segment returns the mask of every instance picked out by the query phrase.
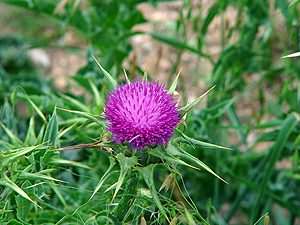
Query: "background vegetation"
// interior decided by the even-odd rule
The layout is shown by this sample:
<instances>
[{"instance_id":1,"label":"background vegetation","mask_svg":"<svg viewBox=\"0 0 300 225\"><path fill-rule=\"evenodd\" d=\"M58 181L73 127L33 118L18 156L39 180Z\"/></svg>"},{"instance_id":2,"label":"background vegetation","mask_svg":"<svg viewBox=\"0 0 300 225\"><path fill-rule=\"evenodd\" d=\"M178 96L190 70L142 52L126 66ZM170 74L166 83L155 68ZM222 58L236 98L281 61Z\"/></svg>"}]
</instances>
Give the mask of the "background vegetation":
<instances>
[{"instance_id":1,"label":"background vegetation","mask_svg":"<svg viewBox=\"0 0 300 225\"><path fill-rule=\"evenodd\" d=\"M183 106L195 95L199 96L211 87L217 85L208 95L204 103L187 113L185 134L198 140L232 148L231 151L186 145L185 150L202 161L229 183L228 185L209 173L178 165L175 185L165 192L160 191L159 196L164 208L173 219L172 224L254 224L268 213L271 224L300 224L299 154L300 130L299 120L300 100L299 63L297 58L280 58L299 51L299 1L271 0L233 0L229 1L217 0L209 4L204 1L185 1L174 4L178 7L176 19L164 24L145 18L139 9L147 7L137 0L127 1L79 1L0 0L1 18L3 34L0 38L0 101L1 106L0 125L1 170L0 187L0 220L4 224L118 224L111 213L114 206L109 206L114 191L109 189L119 179L114 169L93 200L89 200L100 180L112 164L108 151L87 148L57 152L47 150L55 146L62 147L79 144L86 144L105 136L105 130L98 125L96 116L101 112L105 93L101 80L108 89L110 84L93 59L92 55L99 59L100 64L118 81L124 80L123 67L131 78L143 76L144 64L147 55L138 54L134 40L139 35L145 35L160 47L151 63L151 52L147 70L149 76L166 82L169 87L177 72L184 66L178 85ZM28 53L35 49L43 49L49 52L54 49L85 56L86 64L76 71L75 75L68 78L63 90L58 90L49 77L48 63L36 65ZM148 197L147 183L139 182L145 187L140 190L138 201L144 208L135 210L125 218L127 224L166 224L159 213L160 208L155 208L155 199ZM157 191L171 172L161 167L156 170L153 177ZM164 62L164 49L169 49L168 71L155 70L155 66ZM153 25L153 29L141 30L135 28L146 22ZM70 31L79 44L72 45L67 41ZM150 1L154 9L164 3ZM127 194L121 192L116 199L120 199ZM159 77L159 73L164 73L164 77Z\"/></svg>"}]
</instances>

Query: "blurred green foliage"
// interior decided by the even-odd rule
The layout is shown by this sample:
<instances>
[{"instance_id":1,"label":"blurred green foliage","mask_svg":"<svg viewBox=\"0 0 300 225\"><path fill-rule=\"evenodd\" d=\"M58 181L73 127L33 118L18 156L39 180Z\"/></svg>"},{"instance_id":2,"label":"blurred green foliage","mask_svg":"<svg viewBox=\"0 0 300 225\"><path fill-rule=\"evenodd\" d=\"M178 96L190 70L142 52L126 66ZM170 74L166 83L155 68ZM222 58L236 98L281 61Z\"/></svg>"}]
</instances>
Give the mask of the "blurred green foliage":
<instances>
[{"instance_id":1,"label":"blurred green foliage","mask_svg":"<svg viewBox=\"0 0 300 225\"><path fill-rule=\"evenodd\" d=\"M282 56L299 51L299 1L276 0L272 2L263 0L237 0L227 1L217 0L204 12L200 4L195 8L193 1L184 1L172 34L150 33L153 38L178 49L177 59L173 69L174 74L185 51L210 61L213 68L208 80L208 87L217 85L209 94L204 108L190 111L187 115L184 134L198 140L232 148L233 150L208 149L186 140L179 146L203 162L229 183L228 185L207 173L176 164L171 170L157 166L144 167L143 173L153 178L140 179L139 184L145 187L138 190L138 197L133 205L134 209L124 216L127 223L140 224L145 220L149 224L162 224L166 222L162 210L166 211L174 224L205 224L201 214L209 224L253 224L268 212L272 224L296 224L300 217L299 178L299 154L300 130L299 121L300 99L299 63L297 58L279 59ZM127 38L140 33L132 31L132 27L146 21L136 7L144 1L49 1L1 0L1 4L42 18L42 22L57 28L53 36L45 37L37 32L21 35L0 37L0 101L1 105L0 126L1 169L0 188L0 220L12 224L118 224L118 218L113 214L119 209L110 204L118 177L119 164L124 158L114 161L106 151L90 148L60 151L49 151L53 146L62 147L95 141L106 137L101 118L97 116L101 111L105 94L100 78L108 89L112 85L91 56L93 55L100 59L100 64L116 79L122 68L122 63L133 49ZM79 86L92 96L92 100L69 92L60 93L51 85L51 81L41 76L25 53L31 48L54 46L75 51L77 49L58 45L58 39L69 29L75 29L88 44L87 55L87 65L79 70L73 78ZM221 19L221 28L214 34L220 37L221 53L216 57L210 53L206 39L210 25L216 17ZM164 192L160 191L155 198L149 197L171 173L174 178L174 186ZM116 199L121 202L133 193L125 187L134 179L133 175L124 179L124 184ZM225 11L232 7L237 11L234 27L226 24ZM254 103L256 108L249 114L241 115L243 104ZM284 29L277 27L278 16L282 18ZM32 26L38 32L39 23L35 20ZM90 202L95 186L100 188ZM254 74L256 78L250 82L246 78ZM195 35L191 38L188 31L191 27ZM196 71L195 78L200 79L201 71ZM178 150L175 143L170 143L170 147ZM284 163L284 168L278 167L278 162ZM258 146L263 146L263 151L257 151ZM162 204L157 207L157 198ZM182 86L180 77L177 85ZM153 6L160 1L152 1ZM120 152L125 149L120 145ZM99 185L103 178L105 183Z\"/></svg>"}]
</instances>

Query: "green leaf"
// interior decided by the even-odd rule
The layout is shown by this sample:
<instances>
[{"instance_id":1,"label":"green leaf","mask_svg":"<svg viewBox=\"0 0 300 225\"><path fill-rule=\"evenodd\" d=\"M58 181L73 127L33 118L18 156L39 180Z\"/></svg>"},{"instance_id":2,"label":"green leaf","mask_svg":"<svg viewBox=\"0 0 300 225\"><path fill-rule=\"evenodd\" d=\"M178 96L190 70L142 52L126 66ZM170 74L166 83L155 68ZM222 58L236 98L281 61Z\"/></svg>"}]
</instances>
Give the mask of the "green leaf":
<instances>
[{"instance_id":1,"label":"green leaf","mask_svg":"<svg viewBox=\"0 0 300 225\"><path fill-rule=\"evenodd\" d=\"M45 175L38 173L32 173L24 172L20 172L19 177L18 175L18 179L25 179L23 180L29 179L36 180L53 181L60 182L64 182L66 181L59 180L55 178Z\"/></svg>"},{"instance_id":2,"label":"green leaf","mask_svg":"<svg viewBox=\"0 0 300 225\"><path fill-rule=\"evenodd\" d=\"M12 162L16 160L18 158L33 151L42 150L48 148L45 146L38 145L36 146L26 147L13 150L16 152L9 154L0 156L2 157L1 171L6 165L7 165Z\"/></svg>"},{"instance_id":3,"label":"green leaf","mask_svg":"<svg viewBox=\"0 0 300 225\"><path fill-rule=\"evenodd\" d=\"M58 121L56 113L56 108L55 108L46 129L44 137L43 142L47 144L44 144L49 147L51 147L44 151L42 151L40 152L41 160L40 164L42 169L47 165L51 157L52 157L57 154L57 153L53 151L49 151L49 149L51 149L55 148L57 144L58 128Z\"/></svg>"},{"instance_id":4,"label":"green leaf","mask_svg":"<svg viewBox=\"0 0 300 225\"><path fill-rule=\"evenodd\" d=\"M10 220L6 225L23 225L25 224L21 222L17 222L19 221L12 219L14 220Z\"/></svg>"},{"instance_id":5,"label":"green leaf","mask_svg":"<svg viewBox=\"0 0 300 225\"><path fill-rule=\"evenodd\" d=\"M137 197L137 189L139 178L139 174L137 171L133 171L129 170L128 173L128 178L125 183L124 188L124 193L117 206L114 210L114 213L117 217L120 222L124 222L127 218Z\"/></svg>"},{"instance_id":6,"label":"green leaf","mask_svg":"<svg viewBox=\"0 0 300 225\"><path fill-rule=\"evenodd\" d=\"M11 106L7 100L6 98L2 108L0 106L0 121L10 130L14 133L17 133L16 120L14 116L14 114L13 110ZM1 134L1 129L0 131L0 136Z\"/></svg>"},{"instance_id":7,"label":"green leaf","mask_svg":"<svg viewBox=\"0 0 300 225\"><path fill-rule=\"evenodd\" d=\"M172 84L167 93L168 94L173 94L177 86L179 76L182 69L180 69L180 72L179 70L178 74Z\"/></svg>"},{"instance_id":8,"label":"green leaf","mask_svg":"<svg viewBox=\"0 0 300 225\"><path fill-rule=\"evenodd\" d=\"M184 207L185 220L186 219L187 220L187 224L190 225L195 225L196 223L193 218L189 211L185 208L187 207Z\"/></svg>"},{"instance_id":9,"label":"green leaf","mask_svg":"<svg viewBox=\"0 0 300 225\"><path fill-rule=\"evenodd\" d=\"M183 142L187 143L191 145L192 144L200 146L204 148L219 148L223 149L232 150L232 149L225 147L224 147L209 143L200 141L189 137L179 130L177 129L175 129L174 133L178 135L181 138L176 139L177 142Z\"/></svg>"},{"instance_id":10,"label":"green leaf","mask_svg":"<svg viewBox=\"0 0 300 225\"><path fill-rule=\"evenodd\" d=\"M153 178L154 168L156 165L152 164L149 165L138 169L138 170L142 176L150 191L153 199L160 212L164 215L169 223L170 223L170 221L163 206L160 201L158 195L157 191L156 191L154 182Z\"/></svg>"},{"instance_id":11,"label":"green leaf","mask_svg":"<svg viewBox=\"0 0 300 225\"><path fill-rule=\"evenodd\" d=\"M115 164L115 159L113 157L109 157L110 161L110 165L108 169L105 173L101 178L98 183L92 195L89 200L89 202L98 191L101 187L105 181L106 180L109 178L111 170L112 170L116 163Z\"/></svg>"},{"instance_id":12,"label":"green leaf","mask_svg":"<svg viewBox=\"0 0 300 225\"><path fill-rule=\"evenodd\" d=\"M24 143L14 134L0 121L0 125L6 133L10 139L12 143L15 147L20 147L24 146Z\"/></svg>"},{"instance_id":13,"label":"green leaf","mask_svg":"<svg viewBox=\"0 0 300 225\"><path fill-rule=\"evenodd\" d=\"M27 221L27 213L29 212L31 203L28 199L26 199L23 197L19 195L17 197L16 195L17 209L17 217L22 221ZM32 185L29 181L25 180L26 181L22 184L21 188L24 189L31 186ZM33 188L29 188L28 190L27 188L27 194L31 195L31 197L34 193L34 189Z\"/></svg>"},{"instance_id":14,"label":"green leaf","mask_svg":"<svg viewBox=\"0 0 300 225\"><path fill-rule=\"evenodd\" d=\"M56 108L55 108L52 115L46 128L46 131L44 137L43 142L46 143L46 146L54 147L56 146L58 130L58 121L56 113Z\"/></svg>"},{"instance_id":15,"label":"green leaf","mask_svg":"<svg viewBox=\"0 0 300 225\"><path fill-rule=\"evenodd\" d=\"M107 79L108 77L108 80L114 89L115 91L117 87L117 83L113 77L104 69L93 55L92 56L100 68L104 74Z\"/></svg>"},{"instance_id":16,"label":"green leaf","mask_svg":"<svg viewBox=\"0 0 300 225\"><path fill-rule=\"evenodd\" d=\"M66 95L62 94L59 95L61 96L66 100L68 101L76 107L82 111L86 112L90 112L90 108L85 105L76 99Z\"/></svg>"},{"instance_id":17,"label":"green leaf","mask_svg":"<svg viewBox=\"0 0 300 225\"><path fill-rule=\"evenodd\" d=\"M10 150L14 148L15 146L9 143L2 140L0 140L0 147L1 147L6 150ZM2 150L1 153L2 155Z\"/></svg>"},{"instance_id":18,"label":"green leaf","mask_svg":"<svg viewBox=\"0 0 300 225\"><path fill-rule=\"evenodd\" d=\"M38 205L38 204L31 199L24 191L13 182L7 177L6 173L4 173L4 179L0 179L0 185L5 186L11 189L19 194L19 195L33 203L37 206L41 208L43 208Z\"/></svg>"},{"instance_id":19,"label":"green leaf","mask_svg":"<svg viewBox=\"0 0 300 225\"><path fill-rule=\"evenodd\" d=\"M189 110L199 103L203 97L209 93L215 86L214 86L211 88L206 92L202 95L200 96L196 99L190 103L189 102L186 106L182 107L179 110L183 113L181 113L182 115L186 114Z\"/></svg>"},{"instance_id":20,"label":"green leaf","mask_svg":"<svg viewBox=\"0 0 300 225\"><path fill-rule=\"evenodd\" d=\"M65 199L57 187L57 186L49 182L48 184L52 189L57 196L60 201L69 212L68 205L65 200Z\"/></svg>"},{"instance_id":21,"label":"green leaf","mask_svg":"<svg viewBox=\"0 0 300 225\"><path fill-rule=\"evenodd\" d=\"M74 124L65 129L59 131L58 134L57 138L60 139L62 137L69 131L77 124L77 120Z\"/></svg>"},{"instance_id":22,"label":"green leaf","mask_svg":"<svg viewBox=\"0 0 300 225\"><path fill-rule=\"evenodd\" d=\"M291 7L299 3L300 1L300 0L294 0L291 2L290 3L288 6L289 7Z\"/></svg>"},{"instance_id":23,"label":"green leaf","mask_svg":"<svg viewBox=\"0 0 300 225\"><path fill-rule=\"evenodd\" d=\"M45 130L46 124L42 124L44 125L41 127L38 135L37 138L35 145L41 144L43 139Z\"/></svg>"},{"instance_id":24,"label":"green leaf","mask_svg":"<svg viewBox=\"0 0 300 225\"><path fill-rule=\"evenodd\" d=\"M35 145L35 144L37 140L35 133L35 122L34 117L33 115L30 119L29 126L28 128L26 137L24 143L25 145L29 145L30 146Z\"/></svg>"},{"instance_id":25,"label":"green leaf","mask_svg":"<svg viewBox=\"0 0 300 225\"><path fill-rule=\"evenodd\" d=\"M25 96L25 98L30 105L34 108L37 113L45 123L47 122L45 117L43 113L41 111L29 97L25 91L22 87L17 87L15 91L12 93L16 92L17 89L20 89ZM13 94L12 98L13 102L13 104L16 98L16 96L15 96L16 94Z\"/></svg>"},{"instance_id":26,"label":"green leaf","mask_svg":"<svg viewBox=\"0 0 300 225\"><path fill-rule=\"evenodd\" d=\"M120 188L123 183L125 177L129 169L136 165L138 161L136 157L134 156L130 157L126 157L123 153L121 153L117 155L117 158L120 164L121 169L120 174L114 194L111 202L113 202L114 199Z\"/></svg>"},{"instance_id":27,"label":"green leaf","mask_svg":"<svg viewBox=\"0 0 300 225\"><path fill-rule=\"evenodd\" d=\"M214 18L220 11L220 8L221 4L218 0L212 7L210 7L209 11L208 9L208 13L203 23L203 25L201 31L202 34L205 35L208 27L211 22Z\"/></svg>"},{"instance_id":28,"label":"green leaf","mask_svg":"<svg viewBox=\"0 0 300 225\"><path fill-rule=\"evenodd\" d=\"M92 91L94 95L95 104L96 104L98 110L100 110L100 108L102 104L102 99L99 93L99 91L96 86L92 81L90 78L88 80L90 85L92 89Z\"/></svg>"},{"instance_id":29,"label":"green leaf","mask_svg":"<svg viewBox=\"0 0 300 225\"><path fill-rule=\"evenodd\" d=\"M150 154L156 157L163 159L168 162L169 161L186 166L196 169L198 169L198 168L191 165L182 160L177 157L175 157L171 155L167 152L163 146L160 146L154 149L151 149Z\"/></svg>"},{"instance_id":30,"label":"green leaf","mask_svg":"<svg viewBox=\"0 0 300 225\"><path fill-rule=\"evenodd\" d=\"M60 158L54 157L50 159L49 164L54 164L69 165L80 168L87 169L92 169L92 170L94 169L90 167L84 164L83 164L80 162L73 161Z\"/></svg>"},{"instance_id":31,"label":"green leaf","mask_svg":"<svg viewBox=\"0 0 300 225\"><path fill-rule=\"evenodd\" d=\"M66 111L87 119L98 124L103 127L107 127L106 126L102 121L104 121L106 120L102 117L98 115L93 115L89 113L85 112L76 111L72 110L68 110L60 108L58 108L58 109Z\"/></svg>"},{"instance_id":32,"label":"green leaf","mask_svg":"<svg viewBox=\"0 0 300 225\"><path fill-rule=\"evenodd\" d=\"M168 143L167 152L172 156L179 157L191 162L192 162L198 165L202 168L204 169L218 178L224 182L226 183L228 183L219 176L205 164L197 158L191 155L178 146L175 142L171 141Z\"/></svg>"}]
</instances>

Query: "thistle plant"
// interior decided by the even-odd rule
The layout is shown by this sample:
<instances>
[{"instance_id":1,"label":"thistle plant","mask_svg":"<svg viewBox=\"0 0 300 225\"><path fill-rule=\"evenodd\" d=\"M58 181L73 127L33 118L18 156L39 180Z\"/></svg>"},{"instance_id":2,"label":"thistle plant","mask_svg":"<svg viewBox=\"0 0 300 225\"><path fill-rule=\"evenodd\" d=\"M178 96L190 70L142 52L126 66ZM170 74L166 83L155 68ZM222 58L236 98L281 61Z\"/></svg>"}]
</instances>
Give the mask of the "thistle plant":
<instances>
[{"instance_id":1,"label":"thistle plant","mask_svg":"<svg viewBox=\"0 0 300 225\"><path fill-rule=\"evenodd\" d=\"M102 111L96 113L69 97L63 96L69 101L80 107L79 111L54 107L52 116L48 119L22 88L17 88L11 95L11 102L25 99L37 114L42 124L38 136L34 135L36 128L34 115L32 115L25 141L21 141L11 130L7 121L14 119L11 106L7 103L2 108L0 125L11 141L0 141L1 147L5 149L0 156L2 174L0 180L1 193L0 198L2 203L1 219L5 221L16 218L23 223L41 224L46 223L79 223L77 215L82 209L80 216L85 225L95 221L99 224L140 224L141 221L159 224L181 223L198 224L209 224L198 211L195 205L188 196L180 173L181 166L186 166L195 169L204 169L217 177L222 179L200 160L187 152L185 149L187 145L196 145L208 148L222 148L219 146L195 140L185 134L181 125L187 112L200 101L207 92L192 102L182 107L177 106L178 100L174 94L178 80L178 75L169 89L157 81L148 80L146 71L144 77L131 81L127 80L126 84L118 84L109 73L99 65L108 81L104 84L111 87L105 94L106 98L101 98L95 84L89 81L97 101L97 105L102 107ZM107 170L98 181L94 182L92 174L95 169L88 165L64 159L62 150L83 149L93 148L93 152L100 150L101 154L106 156L108 166L100 166ZM73 126L62 129L65 125L65 121L76 122L81 121L86 124L85 137L96 131L103 135L92 143L75 145L60 148L61 142L70 143L71 139L66 142L65 136L73 130ZM68 165L85 170L83 179L87 178L84 186L78 187L64 176L53 174L57 169ZM82 196L81 203L71 202L69 197L65 199L63 195ZM172 197L172 193L175 189L182 195L181 200ZM51 221L44 214L48 208L52 208ZM57 104L57 98L53 95L49 95L53 105ZM156 174L161 174L166 177L164 181L157 180ZM52 207L58 202L62 203L62 208ZM68 119L60 122L63 113ZM72 190L71 185L78 189L71 195Z\"/></svg>"},{"instance_id":2,"label":"thistle plant","mask_svg":"<svg viewBox=\"0 0 300 225\"><path fill-rule=\"evenodd\" d=\"M108 178L117 162L119 165L120 170L118 181L108 189L115 189L111 202L111 207L122 186L123 188L123 194L117 205L112 211L111 218L115 218L116 223L139 219L136 214L143 218L146 210L140 201L143 197L147 196L152 198L152 214L157 215L156 220L170 222L178 219L180 214L184 213L186 217L191 218L193 225L198 219L205 224L208 224L199 213L193 203L185 199L197 216L194 218L187 209L181 208L174 214L170 215L170 211L164 202L173 200L160 196L159 191L176 185L180 189L179 185L176 178L180 173L177 168L177 164L191 167L195 169L203 168L219 178L222 179L200 160L186 152L183 148L185 144L198 145L205 147L222 148L222 147L193 139L185 135L179 127L180 122L187 112L201 100L208 92L207 92L192 102L183 107L178 107L178 99L173 95L178 81L179 73L169 89L165 89L165 85L161 84L157 81L149 81L145 72L143 78L135 79L134 83L126 77L126 84L118 84L107 71L106 72L95 59L112 86L105 99L103 113L101 117L106 119L102 122L108 133L109 141L104 143L97 143L98 147L109 147L113 149L111 153L110 160L111 165L100 180L93 193L90 199L91 200ZM153 176L156 168L162 169L165 168L170 174L157 192ZM142 178L147 186L146 195L138 184ZM91 145L95 146L95 142Z\"/></svg>"}]
</instances>

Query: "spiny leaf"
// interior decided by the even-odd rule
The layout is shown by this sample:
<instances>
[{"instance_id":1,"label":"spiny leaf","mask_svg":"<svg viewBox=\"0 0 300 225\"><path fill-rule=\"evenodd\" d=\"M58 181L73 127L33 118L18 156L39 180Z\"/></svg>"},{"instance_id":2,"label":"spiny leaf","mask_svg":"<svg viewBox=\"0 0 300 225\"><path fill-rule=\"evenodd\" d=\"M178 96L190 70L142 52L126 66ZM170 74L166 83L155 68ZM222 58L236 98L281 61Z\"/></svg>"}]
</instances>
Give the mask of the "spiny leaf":
<instances>
[{"instance_id":1,"label":"spiny leaf","mask_svg":"<svg viewBox=\"0 0 300 225\"><path fill-rule=\"evenodd\" d=\"M194 169L200 169L198 168L193 166L178 158L171 155L165 150L163 146L158 146L160 147L151 150L150 153L152 155L165 160L168 161L169 161L182 165L190 167Z\"/></svg>"},{"instance_id":2,"label":"spiny leaf","mask_svg":"<svg viewBox=\"0 0 300 225\"><path fill-rule=\"evenodd\" d=\"M169 45L177 47L183 49L188 50L192 52L200 55L204 57L207 57L200 52L184 43L180 41L170 37L164 35L152 33L149 33L153 38L165 43L169 44Z\"/></svg>"},{"instance_id":3,"label":"spiny leaf","mask_svg":"<svg viewBox=\"0 0 300 225\"><path fill-rule=\"evenodd\" d=\"M18 175L18 179L27 179L40 180L44 180L60 182L67 182L65 181L64 181L54 178L50 176L45 175L37 173L20 172L19 177Z\"/></svg>"},{"instance_id":4,"label":"spiny leaf","mask_svg":"<svg viewBox=\"0 0 300 225\"><path fill-rule=\"evenodd\" d=\"M29 153L35 150L41 150L46 149L46 146L42 146L44 143L41 144L36 146L27 147L16 149L15 150L16 152L14 153L2 156L3 159L2 160L1 170L7 165L11 162L17 159L17 158Z\"/></svg>"},{"instance_id":5,"label":"spiny leaf","mask_svg":"<svg viewBox=\"0 0 300 225\"><path fill-rule=\"evenodd\" d=\"M24 143L26 145L34 145L36 143L37 139L35 133L35 122L34 117L33 115L30 119L29 126L28 128L26 137Z\"/></svg>"},{"instance_id":6,"label":"spiny leaf","mask_svg":"<svg viewBox=\"0 0 300 225\"><path fill-rule=\"evenodd\" d=\"M41 143L42 143L43 137L44 137L44 133L46 125L47 124L43 124L43 126L41 127L38 135L37 138L35 145L37 145Z\"/></svg>"},{"instance_id":7,"label":"spiny leaf","mask_svg":"<svg viewBox=\"0 0 300 225\"><path fill-rule=\"evenodd\" d=\"M182 70L182 68L181 68L172 84L167 93L169 94L173 94L173 93L175 90L177 86L179 76Z\"/></svg>"},{"instance_id":8,"label":"spiny leaf","mask_svg":"<svg viewBox=\"0 0 300 225\"><path fill-rule=\"evenodd\" d=\"M104 126L105 128L105 124L101 122L105 120L103 119L99 116L93 115L89 113L85 112L70 110L60 108L56 108L58 109L66 111L77 115L83 117L92 121L100 125L100 126Z\"/></svg>"},{"instance_id":9,"label":"spiny leaf","mask_svg":"<svg viewBox=\"0 0 300 225\"><path fill-rule=\"evenodd\" d=\"M52 189L58 197L61 202L68 211L69 211L68 206L68 205L65 200L65 199L59 190L56 185L55 185L50 182L48 182L48 184Z\"/></svg>"},{"instance_id":10,"label":"spiny leaf","mask_svg":"<svg viewBox=\"0 0 300 225\"><path fill-rule=\"evenodd\" d=\"M153 178L154 167L157 165L151 164L150 165L138 169L138 170L142 176L150 191L153 199L155 201L156 205L160 211L166 218L169 223L170 223L170 221L167 215L165 210L160 201L156 190Z\"/></svg>"},{"instance_id":11,"label":"spiny leaf","mask_svg":"<svg viewBox=\"0 0 300 225\"><path fill-rule=\"evenodd\" d=\"M0 140L0 147L1 147L6 150L10 150L14 148L15 146L9 143L2 140ZM0 153L1 154L3 154L1 150Z\"/></svg>"},{"instance_id":12,"label":"spiny leaf","mask_svg":"<svg viewBox=\"0 0 300 225\"><path fill-rule=\"evenodd\" d=\"M108 79L110 83L114 89L115 90L117 86L117 83L113 77L104 69L94 56L93 54L92 56L100 68L104 74Z\"/></svg>"},{"instance_id":13,"label":"spiny leaf","mask_svg":"<svg viewBox=\"0 0 300 225\"><path fill-rule=\"evenodd\" d=\"M15 100L17 96L16 95L17 90L20 89L23 93L25 96L25 98L27 101L35 110L41 118L46 124L46 121L47 123L46 118L42 112L41 111L29 97L26 92L22 87L17 87L14 91L11 96L12 103L14 104Z\"/></svg>"},{"instance_id":14,"label":"spiny leaf","mask_svg":"<svg viewBox=\"0 0 300 225\"><path fill-rule=\"evenodd\" d=\"M81 111L88 112L90 111L89 107L88 107L76 99L66 95L62 94L59 95L64 98L64 99L68 101L76 107L80 109Z\"/></svg>"},{"instance_id":15,"label":"spiny leaf","mask_svg":"<svg viewBox=\"0 0 300 225\"><path fill-rule=\"evenodd\" d=\"M109 157L110 161L110 165L108 169L105 173L101 178L98 183L92 195L89 200L89 202L98 191L101 187L103 183L104 183L106 179L108 179L111 173L110 173L113 168L114 167L116 163L115 164L115 159L113 157Z\"/></svg>"},{"instance_id":16,"label":"spiny leaf","mask_svg":"<svg viewBox=\"0 0 300 225\"><path fill-rule=\"evenodd\" d=\"M175 156L186 159L187 160L193 162L198 165L202 168L209 172L224 182L228 184L225 180L224 180L212 170L205 164L197 158L191 155L177 145L175 142L171 141L168 144L167 151L170 155Z\"/></svg>"},{"instance_id":17,"label":"spiny leaf","mask_svg":"<svg viewBox=\"0 0 300 225\"><path fill-rule=\"evenodd\" d=\"M20 220L24 222L27 221L27 213L29 212L31 203L30 202L30 201L19 195L17 197L16 195L17 209L17 216ZM24 189L29 187L33 185L27 180L25 180L21 187L24 191ZM34 194L34 190L33 188L29 188L28 190L27 188L27 196L28 194L32 196Z\"/></svg>"},{"instance_id":18,"label":"spiny leaf","mask_svg":"<svg viewBox=\"0 0 300 225\"><path fill-rule=\"evenodd\" d=\"M77 123L77 120L76 122L67 128L59 131L57 138L59 139L74 127Z\"/></svg>"},{"instance_id":19,"label":"spiny leaf","mask_svg":"<svg viewBox=\"0 0 300 225\"><path fill-rule=\"evenodd\" d=\"M189 137L179 130L177 129L176 128L174 132L178 134L178 135L182 137L178 139L175 141L184 142L185 142L189 144L192 144L200 146L204 148L219 148L224 149L231 150L233 149L229 148L213 144L205 142L200 141Z\"/></svg>"},{"instance_id":20,"label":"spiny leaf","mask_svg":"<svg viewBox=\"0 0 300 225\"><path fill-rule=\"evenodd\" d=\"M187 221L187 223L188 225L192 225L196 224L192 216L188 210L187 211L186 207L184 207L184 211L185 217Z\"/></svg>"},{"instance_id":21,"label":"spiny leaf","mask_svg":"<svg viewBox=\"0 0 300 225\"><path fill-rule=\"evenodd\" d=\"M290 3L288 6L289 7L291 7L299 3L300 1L300 0L294 0L291 2Z\"/></svg>"},{"instance_id":22,"label":"spiny leaf","mask_svg":"<svg viewBox=\"0 0 300 225\"><path fill-rule=\"evenodd\" d=\"M14 134L0 121L0 125L6 133L15 147L20 147L24 146L24 143Z\"/></svg>"},{"instance_id":23,"label":"spiny leaf","mask_svg":"<svg viewBox=\"0 0 300 225\"><path fill-rule=\"evenodd\" d=\"M182 112L182 117L185 114L192 108L199 103L201 99L211 91L216 85L215 85L207 91L202 95L190 103L189 103L185 106L180 108L179 110Z\"/></svg>"},{"instance_id":24,"label":"spiny leaf","mask_svg":"<svg viewBox=\"0 0 300 225\"><path fill-rule=\"evenodd\" d=\"M79 162L78 162L64 159L60 158L54 157L50 159L49 163L52 164L54 164L69 165L74 166L79 168L88 169L95 170L95 169L88 166Z\"/></svg>"},{"instance_id":25,"label":"spiny leaf","mask_svg":"<svg viewBox=\"0 0 300 225\"><path fill-rule=\"evenodd\" d=\"M21 196L33 203L40 208L43 208L40 206L35 202L19 187L12 181L7 177L6 173L4 173L4 179L0 179L0 185L5 186L11 189L16 192Z\"/></svg>"},{"instance_id":26,"label":"spiny leaf","mask_svg":"<svg viewBox=\"0 0 300 225\"><path fill-rule=\"evenodd\" d=\"M95 85L90 78L88 80L94 94L94 97L96 105L100 110L101 103L102 105L102 100L100 95L99 92L99 91Z\"/></svg>"},{"instance_id":27,"label":"spiny leaf","mask_svg":"<svg viewBox=\"0 0 300 225\"><path fill-rule=\"evenodd\" d=\"M122 153L121 153L117 155L117 158L120 164L121 169L120 174L116 188L115 192L111 201L111 205L113 201L120 188L127 173L130 168L136 165L138 161L136 157L135 156L131 157L127 157Z\"/></svg>"},{"instance_id":28,"label":"spiny leaf","mask_svg":"<svg viewBox=\"0 0 300 225\"><path fill-rule=\"evenodd\" d=\"M58 121L56 113L56 108L55 108L52 115L46 128L46 131L44 137L43 142L47 142L46 146L55 146L56 144L58 129Z\"/></svg>"},{"instance_id":29,"label":"spiny leaf","mask_svg":"<svg viewBox=\"0 0 300 225\"><path fill-rule=\"evenodd\" d=\"M58 126L58 120L56 112L56 108L55 108L47 126L46 129L43 141L46 142L46 146L52 148L56 146L57 144ZM57 154L57 153L53 151L49 151L49 149L42 151L38 154L41 156L41 162L40 160L41 168L44 168L46 164L47 165L50 158Z\"/></svg>"}]
</instances>

